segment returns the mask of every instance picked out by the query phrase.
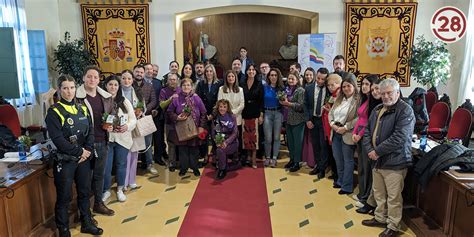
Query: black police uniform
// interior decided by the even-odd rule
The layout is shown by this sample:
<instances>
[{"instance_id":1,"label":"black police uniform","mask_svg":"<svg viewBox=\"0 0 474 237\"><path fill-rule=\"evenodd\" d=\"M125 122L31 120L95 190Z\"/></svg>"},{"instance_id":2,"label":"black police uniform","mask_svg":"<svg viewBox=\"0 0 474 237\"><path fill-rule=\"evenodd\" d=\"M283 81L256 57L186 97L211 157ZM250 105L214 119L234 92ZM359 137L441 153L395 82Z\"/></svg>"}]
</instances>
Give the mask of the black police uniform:
<instances>
[{"instance_id":1,"label":"black police uniform","mask_svg":"<svg viewBox=\"0 0 474 237\"><path fill-rule=\"evenodd\" d=\"M53 174L57 195L55 210L55 220L61 236L69 236L69 218L68 211L70 203L72 199L72 183L76 182L78 208L80 212L81 226L81 232L85 233L89 233L97 235L102 234L102 229L96 227L92 222L90 208L89 196L91 189L91 164L90 160L94 158L93 145L94 139L91 118L85 106L62 100L55 104L48 110L46 118L46 124L50 137L57 148L57 154L54 158ZM85 161L78 163L83 148L91 152L91 156Z\"/></svg>"}]
</instances>

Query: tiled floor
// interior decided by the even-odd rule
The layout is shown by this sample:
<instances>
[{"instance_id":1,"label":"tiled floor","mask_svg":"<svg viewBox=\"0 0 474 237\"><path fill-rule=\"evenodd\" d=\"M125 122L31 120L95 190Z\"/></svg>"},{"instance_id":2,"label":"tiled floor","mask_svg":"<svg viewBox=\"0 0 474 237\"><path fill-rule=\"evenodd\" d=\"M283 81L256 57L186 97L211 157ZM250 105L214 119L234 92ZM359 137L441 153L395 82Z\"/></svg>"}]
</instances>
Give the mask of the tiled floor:
<instances>
[{"instance_id":1,"label":"tiled floor","mask_svg":"<svg viewBox=\"0 0 474 237\"><path fill-rule=\"evenodd\" d=\"M310 168L302 168L298 173L288 173L282 168L288 159L279 160L278 168L266 168L265 172L272 226L273 236L291 237L298 236L377 236L384 229L378 228L369 228L361 225L361 221L372 216L356 214L354 202L348 195L337 195L337 191L332 188L332 180L327 179L317 180L315 176L308 175ZM112 217L100 216L96 217L104 231L104 236L176 236L182 222L199 180L190 173L181 179L176 172L171 173L158 166L159 176L143 175L136 178L140 188L127 192L128 201L121 203L116 201L114 192L107 205L117 213ZM76 226L72 231L73 236L86 236L79 233L80 226ZM405 232L402 236L415 236L413 232L404 226Z\"/></svg>"}]
</instances>

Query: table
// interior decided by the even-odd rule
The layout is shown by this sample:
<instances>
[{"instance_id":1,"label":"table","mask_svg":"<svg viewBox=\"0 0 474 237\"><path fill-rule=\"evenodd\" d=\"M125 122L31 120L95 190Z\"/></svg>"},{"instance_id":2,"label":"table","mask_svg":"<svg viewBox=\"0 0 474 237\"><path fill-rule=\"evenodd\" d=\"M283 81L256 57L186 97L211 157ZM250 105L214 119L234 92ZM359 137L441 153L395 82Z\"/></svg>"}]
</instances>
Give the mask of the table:
<instances>
[{"instance_id":1,"label":"table","mask_svg":"<svg viewBox=\"0 0 474 237\"><path fill-rule=\"evenodd\" d=\"M19 236L21 237L33 235L34 230L47 222L54 216L54 206L56 198L56 194L51 170L48 172L47 166L43 164L35 165L24 163L0 163L0 177L4 177L6 181L2 183L0 190L0 236Z\"/></svg>"}]
</instances>

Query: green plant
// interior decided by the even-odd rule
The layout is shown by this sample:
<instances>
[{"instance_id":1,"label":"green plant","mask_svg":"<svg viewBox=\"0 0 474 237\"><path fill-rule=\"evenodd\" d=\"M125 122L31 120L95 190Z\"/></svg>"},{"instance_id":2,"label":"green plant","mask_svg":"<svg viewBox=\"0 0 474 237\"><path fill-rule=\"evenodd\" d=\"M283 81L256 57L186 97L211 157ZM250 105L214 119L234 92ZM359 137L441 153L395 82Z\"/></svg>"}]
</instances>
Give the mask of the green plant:
<instances>
[{"instance_id":1,"label":"green plant","mask_svg":"<svg viewBox=\"0 0 474 237\"><path fill-rule=\"evenodd\" d=\"M55 69L58 73L63 74L67 74L75 78L78 83L82 85L82 76L84 68L90 65L95 65L95 61L92 53L86 48L85 49L84 39L78 39L71 41L70 32L65 32L64 41L60 41L59 45L57 47L54 51L53 58L53 62L57 63Z\"/></svg>"},{"instance_id":2,"label":"green plant","mask_svg":"<svg viewBox=\"0 0 474 237\"><path fill-rule=\"evenodd\" d=\"M215 141L217 145L219 145L223 143L224 141L225 143L225 134L221 133L217 133L215 137Z\"/></svg>"},{"instance_id":3,"label":"green plant","mask_svg":"<svg viewBox=\"0 0 474 237\"><path fill-rule=\"evenodd\" d=\"M184 113L189 114L192 112L191 108L187 105L186 104L183 110Z\"/></svg>"},{"instance_id":4,"label":"green plant","mask_svg":"<svg viewBox=\"0 0 474 237\"><path fill-rule=\"evenodd\" d=\"M409 62L411 75L415 81L425 86L436 86L440 83L446 84L446 83L450 76L450 54L446 47L446 43L437 40L433 42L427 41L422 34L422 36L417 37L417 43L413 45Z\"/></svg>"},{"instance_id":5,"label":"green plant","mask_svg":"<svg viewBox=\"0 0 474 237\"><path fill-rule=\"evenodd\" d=\"M107 120L109 116L109 113L105 112L106 113L103 113L102 117L102 121L105 123Z\"/></svg>"},{"instance_id":6,"label":"green plant","mask_svg":"<svg viewBox=\"0 0 474 237\"><path fill-rule=\"evenodd\" d=\"M136 105L136 109L139 109L143 110L144 108L144 103L142 101L138 101Z\"/></svg>"},{"instance_id":7,"label":"green plant","mask_svg":"<svg viewBox=\"0 0 474 237\"><path fill-rule=\"evenodd\" d=\"M276 93L277 95L278 100L283 101L287 98L287 95L285 91L279 91Z\"/></svg>"},{"instance_id":8,"label":"green plant","mask_svg":"<svg viewBox=\"0 0 474 237\"><path fill-rule=\"evenodd\" d=\"M31 147L32 142L30 137L26 135L23 135L19 137L18 140L21 143L26 147Z\"/></svg>"}]
</instances>

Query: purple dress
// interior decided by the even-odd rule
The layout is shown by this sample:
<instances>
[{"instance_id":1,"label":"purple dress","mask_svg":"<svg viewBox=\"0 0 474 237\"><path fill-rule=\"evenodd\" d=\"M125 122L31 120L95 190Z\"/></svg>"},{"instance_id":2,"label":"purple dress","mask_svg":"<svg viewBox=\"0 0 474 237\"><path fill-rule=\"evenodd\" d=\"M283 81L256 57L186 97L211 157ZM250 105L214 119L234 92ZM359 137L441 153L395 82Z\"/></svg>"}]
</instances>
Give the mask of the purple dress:
<instances>
[{"instance_id":1,"label":"purple dress","mask_svg":"<svg viewBox=\"0 0 474 237\"><path fill-rule=\"evenodd\" d=\"M213 121L212 126L212 137L215 141L216 134L220 133L225 135L225 139L224 143L226 144L226 148L217 147L216 152L218 163L218 168L221 170L232 170L237 167L229 167L227 164L227 155L229 155L237 152L239 144L238 137L238 130L235 116L230 114L225 114L224 116L218 115L216 117ZM241 164L237 162L239 165Z\"/></svg>"}]
</instances>

